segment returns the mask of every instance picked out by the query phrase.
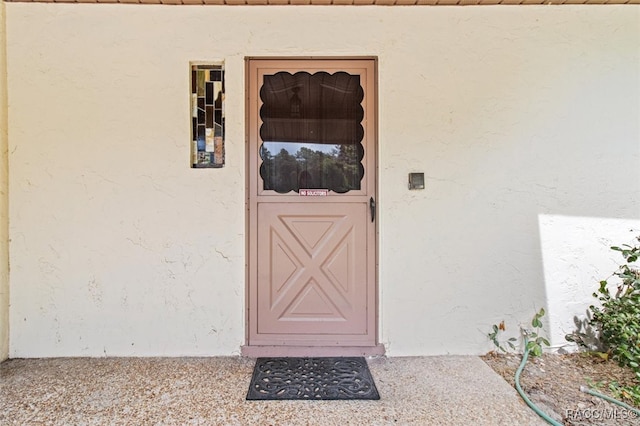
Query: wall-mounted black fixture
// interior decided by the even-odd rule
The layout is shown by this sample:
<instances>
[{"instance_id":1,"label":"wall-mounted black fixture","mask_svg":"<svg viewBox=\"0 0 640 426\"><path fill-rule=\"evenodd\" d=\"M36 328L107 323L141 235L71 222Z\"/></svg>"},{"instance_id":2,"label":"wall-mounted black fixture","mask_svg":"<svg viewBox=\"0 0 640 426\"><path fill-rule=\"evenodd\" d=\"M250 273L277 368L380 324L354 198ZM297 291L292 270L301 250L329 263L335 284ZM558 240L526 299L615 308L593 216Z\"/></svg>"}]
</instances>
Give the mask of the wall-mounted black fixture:
<instances>
[{"instance_id":1,"label":"wall-mounted black fixture","mask_svg":"<svg viewBox=\"0 0 640 426\"><path fill-rule=\"evenodd\" d=\"M424 173L409 173L408 177L409 183L409 189L411 190L420 189L425 189Z\"/></svg>"}]
</instances>

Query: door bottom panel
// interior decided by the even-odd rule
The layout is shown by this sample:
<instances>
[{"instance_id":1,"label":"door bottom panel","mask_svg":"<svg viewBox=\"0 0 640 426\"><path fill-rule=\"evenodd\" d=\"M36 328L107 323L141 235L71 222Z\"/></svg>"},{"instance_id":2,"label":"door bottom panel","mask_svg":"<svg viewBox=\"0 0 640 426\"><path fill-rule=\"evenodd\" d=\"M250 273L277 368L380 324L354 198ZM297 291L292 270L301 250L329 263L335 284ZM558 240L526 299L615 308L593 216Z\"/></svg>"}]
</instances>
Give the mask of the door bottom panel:
<instances>
[{"instance_id":1,"label":"door bottom panel","mask_svg":"<svg viewBox=\"0 0 640 426\"><path fill-rule=\"evenodd\" d=\"M253 346L247 345L241 347L241 355L247 357L255 358L260 357L320 357L343 356L381 356L385 354L385 349L383 345L379 344L372 346L275 346L271 345L259 346Z\"/></svg>"},{"instance_id":2,"label":"door bottom panel","mask_svg":"<svg viewBox=\"0 0 640 426\"><path fill-rule=\"evenodd\" d=\"M367 260L366 203L342 203L320 204L290 203L258 203L258 219L261 225L258 231L258 245L257 302L255 309L258 321L250 342L265 340L277 345L279 340L291 342L297 341L342 342L346 344L366 341L373 343L371 332L373 316L369 315L367 304L369 299Z\"/></svg>"}]
</instances>

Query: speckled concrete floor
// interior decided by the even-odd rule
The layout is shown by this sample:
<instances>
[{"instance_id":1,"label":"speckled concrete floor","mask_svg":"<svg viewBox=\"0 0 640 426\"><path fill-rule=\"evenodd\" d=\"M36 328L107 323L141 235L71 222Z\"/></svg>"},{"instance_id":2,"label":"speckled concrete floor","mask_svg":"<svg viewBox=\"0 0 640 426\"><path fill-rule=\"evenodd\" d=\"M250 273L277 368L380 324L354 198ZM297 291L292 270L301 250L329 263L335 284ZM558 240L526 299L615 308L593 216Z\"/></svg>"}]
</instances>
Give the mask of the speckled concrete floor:
<instances>
[{"instance_id":1,"label":"speckled concrete floor","mask_svg":"<svg viewBox=\"0 0 640 426\"><path fill-rule=\"evenodd\" d=\"M236 357L211 358L165 358L43 359L11 360L0 364L0 425L328 425L516 425L542 425L546 424L525 405L514 390L478 357L378 358L367 360L381 396L380 401L245 401L254 360Z\"/></svg>"}]
</instances>

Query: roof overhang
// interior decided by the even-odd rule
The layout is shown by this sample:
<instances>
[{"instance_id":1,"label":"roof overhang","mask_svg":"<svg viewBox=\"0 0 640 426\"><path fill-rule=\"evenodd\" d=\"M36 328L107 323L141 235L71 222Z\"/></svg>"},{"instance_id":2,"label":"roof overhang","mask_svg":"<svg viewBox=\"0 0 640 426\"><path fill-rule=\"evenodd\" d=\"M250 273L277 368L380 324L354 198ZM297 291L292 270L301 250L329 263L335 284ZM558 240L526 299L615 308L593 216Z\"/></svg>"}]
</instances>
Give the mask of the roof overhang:
<instances>
[{"instance_id":1,"label":"roof overhang","mask_svg":"<svg viewBox=\"0 0 640 426\"><path fill-rule=\"evenodd\" d=\"M583 4L592 5L615 4L640 4L640 0L4 0L8 2L43 3L97 3L112 4L116 3L127 4L154 4L177 5L227 5L231 6L246 5L281 5L320 5L351 6L369 6L373 5L380 6L445 6L496 5L568 5Z\"/></svg>"}]
</instances>

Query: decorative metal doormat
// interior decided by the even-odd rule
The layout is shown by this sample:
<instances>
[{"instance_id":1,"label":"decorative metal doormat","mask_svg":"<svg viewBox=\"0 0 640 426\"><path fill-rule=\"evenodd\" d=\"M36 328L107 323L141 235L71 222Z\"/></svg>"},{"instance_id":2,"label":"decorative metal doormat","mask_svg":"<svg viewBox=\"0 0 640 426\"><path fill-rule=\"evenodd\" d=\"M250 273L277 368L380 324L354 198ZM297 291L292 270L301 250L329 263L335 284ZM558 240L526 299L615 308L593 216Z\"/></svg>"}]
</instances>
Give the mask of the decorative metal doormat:
<instances>
[{"instance_id":1,"label":"decorative metal doormat","mask_svg":"<svg viewBox=\"0 0 640 426\"><path fill-rule=\"evenodd\" d=\"M365 359L361 357L332 357L300 358L289 357L285 358L258 358L255 365L249 390L246 399L252 400L380 400L379 395Z\"/></svg>"}]
</instances>

